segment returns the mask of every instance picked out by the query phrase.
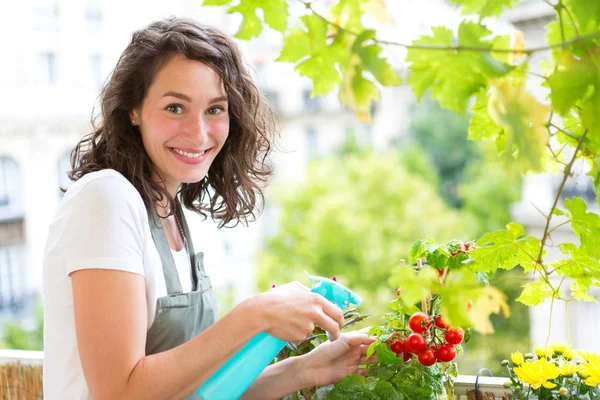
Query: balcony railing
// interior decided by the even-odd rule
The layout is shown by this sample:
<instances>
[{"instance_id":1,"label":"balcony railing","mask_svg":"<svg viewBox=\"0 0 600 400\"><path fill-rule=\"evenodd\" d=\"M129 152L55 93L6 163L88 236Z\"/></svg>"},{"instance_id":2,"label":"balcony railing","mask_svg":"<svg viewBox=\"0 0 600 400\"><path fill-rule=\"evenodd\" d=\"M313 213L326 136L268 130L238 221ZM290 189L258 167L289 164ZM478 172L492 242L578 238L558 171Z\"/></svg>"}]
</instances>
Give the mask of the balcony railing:
<instances>
[{"instance_id":1,"label":"balcony railing","mask_svg":"<svg viewBox=\"0 0 600 400\"><path fill-rule=\"evenodd\" d=\"M43 351L5 350L0 349L0 399L13 399L36 400L42 398L41 377L41 368L43 360ZM476 376L459 375L455 382L455 400L469 400L473 399L482 400L500 399L509 400L509 391L503 387L506 378L488 377L479 376L478 381L479 397L475 396L475 390ZM3 392L7 387L14 392L5 397Z\"/></svg>"}]
</instances>

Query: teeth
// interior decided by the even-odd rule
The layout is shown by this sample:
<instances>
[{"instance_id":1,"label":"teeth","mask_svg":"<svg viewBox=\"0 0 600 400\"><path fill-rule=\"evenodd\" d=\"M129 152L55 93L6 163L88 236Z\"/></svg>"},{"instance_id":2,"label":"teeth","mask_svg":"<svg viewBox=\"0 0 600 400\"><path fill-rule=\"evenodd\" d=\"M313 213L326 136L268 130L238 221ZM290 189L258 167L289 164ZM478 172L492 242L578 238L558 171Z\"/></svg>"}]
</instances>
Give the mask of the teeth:
<instances>
[{"instance_id":1,"label":"teeth","mask_svg":"<svg viewBox=\"0 0 600 400\"><path fill-rule=\"evenodd\" d=\"M176 153L189 158L197 158L203 155L206 151L206 150L199 153L190 153L173 148L173 151L176 152Z\"/></svg>"}]
</instances>

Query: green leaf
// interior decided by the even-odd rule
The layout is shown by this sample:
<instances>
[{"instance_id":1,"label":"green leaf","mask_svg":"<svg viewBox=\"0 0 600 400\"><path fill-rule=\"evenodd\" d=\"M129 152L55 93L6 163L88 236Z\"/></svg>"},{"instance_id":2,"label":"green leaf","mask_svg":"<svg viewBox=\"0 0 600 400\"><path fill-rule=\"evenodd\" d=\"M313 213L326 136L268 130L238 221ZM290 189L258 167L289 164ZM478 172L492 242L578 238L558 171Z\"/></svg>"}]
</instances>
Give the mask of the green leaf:
<instances>
[{"instance_id":1,"label":"green leaf","mask_svg":"<svg viewBox=\"0 0 600 400\"><path fill-rule=\"evenodd\" d=\"M227 5L231 4L231 1L233 0L202 0L202 6L218 6Z\"/></svg>"},{"instance_id":2,"label":"green leaf","mask_svg":"<svg viewBox=\"0 0 600 400\"><path fill-rule=\"evenodd\" d=\"M463 6L462 10L463 14L477 14L481 17L494 16L500 15L504 8L513 8L520 0L447 0L454 4Z\"/></svg>"},{"instance_id":3,"label":"green leaf","mask_svg":"<svg viewBox=\"0 0 600 400\"><path fill-rule=\"evenodd\" d=\"M283 33L287 29L288 7L286 0L241 0L238 5L230 7L227 12L231 14L236 12L241 14L243 18L241 26L235 36L241 39L248 40L258 36L262 30L262 23L256 13L259 8L263 10L265 22L272 28Z\"/></svg>"},{"instance_id":4,"label":"green leaf","mask_svg":"<svg viewBox=\"0 0 600 400\"><path fill-rule=\"evenodd\" d=\"M551 264L558 274L568 277L581 283L588 282L587 286L591 285L592 281L600 279L600 261L595 257L590 256L583 247L578 247L574 244L570 243L562 243L559 248L563 254L570 255L570 258L557 261Z\"/></svg>"},{"instance_id":5,"label":"green leaf","mask_svg":"<svg viewBox=\"0 0 600 400\"><path fill-rule=\"evenodd\" d=\"M534 306L541 303L547 299L553 297L553 292L547 283L540 281L536 282L530 283L523 285L523 291L519 297L516 300L528 306Z\"/></svg>"},{"instance_id":6,"label":"green leaf","mask_svg":"<svg viewBox=\"0 0 600 400\"><path fill-rule=\"evenodd\" d=\"M373 102L380 99L379 91L372 81L365 79L363 75L363 70L360 63L356 63L354 67L347 71L344 77L344 84L339 96L341 103L354 111L358 118L366 121L370 121L370 107Z\"/></svg>"},{"instance_id":7,"label":"green leaf","mask_svg":"<svg viewBox=\"0 0 600 400\"><path fill-rule=\"evenodd\" d=\"M363 13L363 6L369 1L367 0L346 0L338 2L330 8L330 14L332 22L336 24L352 31L361 31L364 29L361 21Z\"/></svg>"},{"instance_id":8,"label":"green leaf","mask_svg":"<svg viewBox=\"0 0 600 400\"><path fill-rule=\"evenodd\" d=\"M549 140L549 136L546 126L550 113L551 108L538 102L531 94L526 91L524 82L510 79L503 79L495 84L488 103L488 111L492 120L505 130L507 143L505 152L506 158L510 160L516 158L522 171L536 171L541 172L543 165L542 161Z\"/></svg>"},{"instance_id":9,"label":"green leaf","mask_svg":"<svg viewBox=\"0 0 600 400\"><path fill-rule=\"evenodd\" d=\"M597 299L593 296L589 294L590 285L587 285L579 282L575 282L570 286L571 291L571 295L578 301L593 302L597 303Z\"/></svg>"},{"instance_id":10,"label":"green leaf","mask_svg":"<svg viewBox=\"0 0 600 400\"><path fill-rule=\"evenodd\" d=\"M586 33L596 31L600 25L600 2L596 1L580 0L564 0L563 2L567 8L571 11L573 16L579 23L579 29L580 33Z\"/></svg>"},{"instance_id":11,"label":"green leaf","mask_svg":"<svg viewBox=\"0 0 600 400\"><path fill-rule=\"evenodd\" d=\"M427 249L429 245L435 242L435 238L430 238L426 240L419 240L415 241L411 249L409 263L414 264L417 258L422 258L426 253Z\"/></svg>"},{"instance_id":12,"label":"green leaf","mask_svg":"<svg viewBox=\"0 0 600 400\"><path fill-rule=\"evenodd\" d=\"M397 392L392 384L388 382L383 381L379 381L373 390L373 399L380 400L403 400L405 396L403 396Z\"/></svg>"},{"instance_id":13,"label":"green leaf","mask_svg":"<svg viewBox=\"0 0 600 400\"><path fill-rule=\"evenodd\" d=\"M378 44L371 44L365 45L365 41L375 39L375 31L371 30L366 30L358 36L353 44L352 51L356 53L359 57L365 70L367 70L384 86L393 86L401 84L401 79L391 66L380 54L383 49Z\"/></svg>"},{"instance_id":14,"label":"green leaf","mask_svg":"<svg viewBox=\"0 0 600 400\"><path fill-rule=\"evenodd\" d=\"M555 72L549 77L548 81L551 91L550 97L555 110L559 115L566 116L577 101L590 96L594 89L600 89L598 72L597 68L589 58L585 59L581 59L570 52L565 51L557 56L558 59Z\"/></svg>"},{"instance_id":15,"label":"green leaf","mask_svg":"<svg viewBox=\"0 0 600 400\"><path fill-rule=\"evenodd\" d=\"M395 270L389 279L389 285L392 287L399 288L402 294L402 299L405 304L414 304L427 296L429 291L437 281L438 273L431 268L424 268L417 272L412 266L405 266Z\"/></svg>"},{"instance_id":16,"label":"green leaf","mask_svg":"<svg viewBox=\"0 0 600 400\"><path fill-rule=\"evenodd\" d=\"M476 94L475 101L471 109L472 113L468 130L468 135L471 140L496 140L498 149L501 153L505 148L499 145L499 140L505 136L505 130L493 121L488 112L488 105L489 97L486 89L483 89Z\"/></svg>"},{"instance_id":17,"label":"green leaf","mask_svg":"<svg viewBox=\"0 0 600 400\"><path fill-rule=\"evenodd\" d=\"M363 399L367 400L372 399L367 388L367 378L357 374L353 375L349 375L337 384L334 388L327 396L327 400L345 400L349 399L356 400Z\"/></svg>"},{"instance_id":18,"label":"green leaf","mask_svg":"<svg viewBox=\"0 0 600 400\"><path fill-rule=\"evenodd\" d=\"M409 81L417 97L421 98L428 89L432 88L432 97L438 100L443 107L462 113L466 112L469 98L487 85L490 78L500 77L508 73L512 67L484 52L457 51L453 50L433 50L414 48L409 48L406 60L411 63ZM452 48L456 46L491 48L492 44L487 38L492 33L484 26L474 22L463 21L458 28L458 35L456 39L451 30L445 27L432 27L432 36L422 36L412 43L418 46L431 46Z\"/></svg>"},{"instance_id":19,"label":"green leaf","mask_svg":"<svg viewBox=\"0 0 600 400\"><path fill-rule=\"evenodd\" d=\"M499 230L493 233L487 233L480 238L477 243L477 247L470 252L474 262L470 265L473 270L480 272L495 272L498 268L510 270L518 265L520 261L531 257L536 258L538 254L529 254L528 251L536 248L535 238L521 238L525 233L523 226L514 222L507 224L507 230Z\"/></svg>"},{"instance_id":20,"label":"green leaf","mask_svg":"<svg viewBox=\"0 0 600 400\"><path fill-rule=\"evenodd\" d=\"M342 78L336 66L348 57L348 49L343 48L342 43L334 41L330 46L327 42L327 23L313 13L300 18L308 30L291 29L285 37L281 54L276 61L299 62L295 68L300 74L309 77L313 82L313 96L322 95L331 91L340 83Z\"/></svg>"},{"instance_id":21,"label":"green leaf","mask_svg":"<svg viewBox=\"0 0 600 400\"><path fill-rule=\"evenodd\" d=\"M580 239L582 249L591 256L596 258L600 258L600 216L594 213L587 212L587 207L584 200L578 197L573 197L575 198L565 200L564 204L565 208L570 212L571 225L574 231Z\"/></svg>"}]
</instances>

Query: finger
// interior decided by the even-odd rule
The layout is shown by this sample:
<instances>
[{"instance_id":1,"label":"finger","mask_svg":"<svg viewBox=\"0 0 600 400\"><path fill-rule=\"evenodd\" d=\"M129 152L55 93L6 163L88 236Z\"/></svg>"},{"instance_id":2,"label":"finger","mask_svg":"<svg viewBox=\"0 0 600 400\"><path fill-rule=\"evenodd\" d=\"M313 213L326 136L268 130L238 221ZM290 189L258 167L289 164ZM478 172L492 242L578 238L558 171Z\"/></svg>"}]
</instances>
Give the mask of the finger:
<instances>
[{"instance_id":1,"label":"finger","mask_svg":"<svg viewBox=\"0 0 600 400\"><path fill-rule=\"evenodd\" d=\"M324 313L337 322L340 328L343 327L344 323L345 323L343 311L336 305L323 297L322 295L317 295L322 309Z\"/></svg>"},{"instance_id":2,"label":"finger","mask_svg":"<svg viewBox=\"0 0 600 400\"><path fill-rule=\"evenodd\" d=\"M333 320L327 316L323 315L316 323L318 325L324 330L329 333L329 338L331 342L335 341L339 339L341 334L338 324Z\"/></svg>"},{"instance_id":3,"label":"finger","mask_svg":"<svg viewBox=\"0 0 600 400\"><path fill-rule=\"evenodd\" d=\"M364 347L362 346L368 347L374 340L366 334L358 331L349 332L342 335L344 340L348 345L352 347L359 346Z\"/></svg>"},{"instance_id":4,"label":"finger","mask_svg":"<svg viewBox=\"0 0 600 400\"><path fill-rule=\"evenodd\" d=\"M360 365L374 364L378 363L377 357L374 355L372 355L372 356L368 358L365 356L361 356L358 363Z\"/></svg>"}]
</instances>

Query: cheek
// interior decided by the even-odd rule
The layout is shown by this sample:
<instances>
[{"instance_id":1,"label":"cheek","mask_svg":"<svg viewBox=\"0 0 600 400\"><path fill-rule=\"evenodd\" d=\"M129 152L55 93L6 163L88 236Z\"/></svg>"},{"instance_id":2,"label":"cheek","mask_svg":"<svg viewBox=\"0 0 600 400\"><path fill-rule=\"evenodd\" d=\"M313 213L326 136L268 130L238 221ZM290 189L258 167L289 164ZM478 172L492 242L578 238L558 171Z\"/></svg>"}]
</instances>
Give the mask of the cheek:
<instances>
[{"instance_id":1,"label":"cheek","mask_svg":"<svg viewBox=\"0 0 600 400\"><path fill-rule=\"evenodd\" d=\"M218 139L221 144L225 142L227 138L229 133L230 125L229 119L218 122L216 127L216 131L218 134Z\"/></svg>"},{"instance_id":2,"label":"cheek","mask_svg":"<svg viewBox=\"0 0 600 400\"><path fill-rule=\"evenodd\" d=\"M171 118L163 117L159 116L155 116L146 121L146 125L154 141L164 141L168 140L177 133L179 129L180 121L175 120Z\"/></svg>"}]
</instances>

